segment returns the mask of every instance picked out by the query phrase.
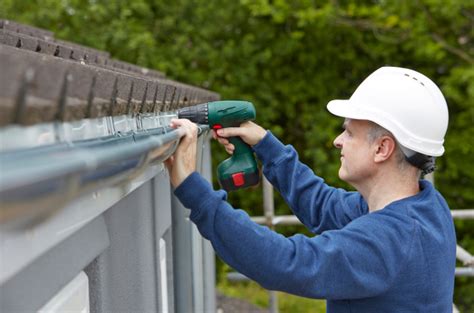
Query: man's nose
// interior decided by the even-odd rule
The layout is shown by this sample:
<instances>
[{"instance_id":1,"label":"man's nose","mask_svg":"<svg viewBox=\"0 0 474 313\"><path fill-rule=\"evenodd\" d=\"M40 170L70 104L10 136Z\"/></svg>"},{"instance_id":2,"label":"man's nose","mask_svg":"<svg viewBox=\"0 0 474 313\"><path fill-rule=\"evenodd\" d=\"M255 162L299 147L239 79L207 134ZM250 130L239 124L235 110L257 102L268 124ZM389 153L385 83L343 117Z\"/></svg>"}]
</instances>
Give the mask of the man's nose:
<instances>
[{"instance_id":1,"label":"man's nose","mask_svg":"<svg viewBox=\"0 0 474 313\"><path fill-rule=\"evenodd\" d=\"M341 149L342 149L342 134L338 135L334 140L333 143L336 148Z\"/></svg>"}]
</instances>

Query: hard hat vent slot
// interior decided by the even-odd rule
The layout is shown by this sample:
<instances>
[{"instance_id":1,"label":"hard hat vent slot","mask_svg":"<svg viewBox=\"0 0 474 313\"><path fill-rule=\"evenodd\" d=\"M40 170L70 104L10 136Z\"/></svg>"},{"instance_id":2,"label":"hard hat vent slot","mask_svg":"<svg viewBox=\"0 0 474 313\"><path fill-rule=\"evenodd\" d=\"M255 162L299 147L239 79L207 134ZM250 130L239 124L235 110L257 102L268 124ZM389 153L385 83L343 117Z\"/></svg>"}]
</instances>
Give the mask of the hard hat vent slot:
<instances>
[{"instance_id":1,"label":"hard hat vent slot","mask_svg":"<svg viewBox=\"0 0 474 313\"><path fill-rule=\"evenodd\" d=\"M408 75L410 74L405 73L404 76L409 77L410 77L414 80L418 82L423 86L425 86L425 84L417 79L418 78Z\"/></svg>"}]
</instances>

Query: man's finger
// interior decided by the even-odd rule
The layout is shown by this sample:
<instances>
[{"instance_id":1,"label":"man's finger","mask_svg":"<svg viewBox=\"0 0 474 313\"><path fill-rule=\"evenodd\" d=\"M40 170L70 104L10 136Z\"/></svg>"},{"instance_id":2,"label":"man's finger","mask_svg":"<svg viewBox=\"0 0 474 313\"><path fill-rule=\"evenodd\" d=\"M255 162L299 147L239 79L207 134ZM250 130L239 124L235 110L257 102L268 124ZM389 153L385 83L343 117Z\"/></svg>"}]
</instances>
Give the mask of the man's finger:
<instances>
[{"instance_id":1,"label":"man's finger","mask_svg":"<svg viewBox=\"0 0 474 313\"><path fill-rule=\"evenodd\" d=\"M177 128L178 127L177 120L178 119L171 119L170 124L169 126L173 128Z\"/></svg>"},{"instance_id":2,"label":"man's finger","mask_svg":"<svg viewBox=\"0 0 474 313\"><path fill-rule=\"evenodd\" d=\"M177 119L173 118L175 119L171 119L170 124L171 127L177 127L188 126L195 125L194 123L187 119Z\"/></svg>"},{"instance_id":3,"label":"man's finger","mask_svg":"<svg viewBox=\"0 0 474 313\"><path fill-rule=\"evenodd\" d=\"M169 172L171 172L173 165L174 160L174 156L170 156L167 160L164 161L164 163L167 168Z\"/></svg>"},{"instance_id":4,"label":"man's finger","mask_svg":"<svg viewBox=\"0 0 474 313\"><path fill-rule=\"evenodd\" d=\"M217 140L220 144L225 145L229 144L229 140L225 138L219 137L218 136Z\"/></svg>"},{"instance_id":5,"label":"man's finger","mask_svg":"<svg viewBox=\"0 0 474 313\"><path fill-rule=\"evenodd\" d=\"M231 127L227 128L219 129L217 131L217 135L221 137L227 137L242 136L243 134L243 129L239 127Z\"/></svg>"},{"instance_id":6,"label":"man's finger","mask_svg":"<svg viewBox=\"0 0 474 313\"><path fill-rule=\"evenodd\" d=\"M172 119L170 122L170 127L177 129L182 132L185 137L192 137L196 135L197 135L198 131L197 125L190 121L191 120L183 119Z\"/></svg>"}]
</instances>

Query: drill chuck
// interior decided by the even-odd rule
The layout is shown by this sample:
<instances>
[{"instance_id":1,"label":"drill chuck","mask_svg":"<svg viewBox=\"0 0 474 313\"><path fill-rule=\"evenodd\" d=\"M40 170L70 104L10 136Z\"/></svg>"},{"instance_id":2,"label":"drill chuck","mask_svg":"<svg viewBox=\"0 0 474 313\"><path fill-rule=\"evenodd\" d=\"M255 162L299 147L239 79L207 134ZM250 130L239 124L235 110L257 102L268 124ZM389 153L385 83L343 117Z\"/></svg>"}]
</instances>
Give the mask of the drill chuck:
<instances>
[{"instance_id":1,"label":"drill chuck","mask_svg":"<svg viewBox=\"0 0 474 313\"><path fill-rule=\"evenodd\" d=\"M204 103L199 105L181 108L178 112L178 118L182 119L180 118L188 119L193 122L199 124L203 124L207 125L208 123L208 103Z\"/></svg>"}]
</instances>

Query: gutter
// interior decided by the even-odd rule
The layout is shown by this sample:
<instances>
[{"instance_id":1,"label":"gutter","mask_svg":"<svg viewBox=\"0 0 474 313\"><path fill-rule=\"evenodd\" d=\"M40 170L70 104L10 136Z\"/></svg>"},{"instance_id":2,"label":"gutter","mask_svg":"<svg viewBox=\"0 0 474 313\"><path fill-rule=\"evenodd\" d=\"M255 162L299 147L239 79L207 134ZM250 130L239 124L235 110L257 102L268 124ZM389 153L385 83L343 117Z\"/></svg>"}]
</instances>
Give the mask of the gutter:
<instances>
[{"instance_id":1,"label":"gutter","mask_svg":"<svg viewBox=\"0 0 474 313\"><path fill-rule=\"evenodd\" d=\"M110 116L111 135L72 141L64 141L43 145L4 151L0 151L0 167L2 173L0 183L0 224L10 221L15 221L15 225L28 225L40 221L64 206L70 201L80 196L108 186L115 185L125 181L129 181L143 173L150 165L157 164L167 159L175 150L180 139L183 135L181 131L173 129L168 126L162 126L145 129L125 129L121 132L115 131L114 119ZM27 127L15 131L17 139L21 139L23 134L32 130ZM0 138L1 142L9 134L8 130L0 129ZM200 125L200 134L208 129L208 126ZM161 120L158 124L169 125Z\"/></svg>"}]
</instances>

